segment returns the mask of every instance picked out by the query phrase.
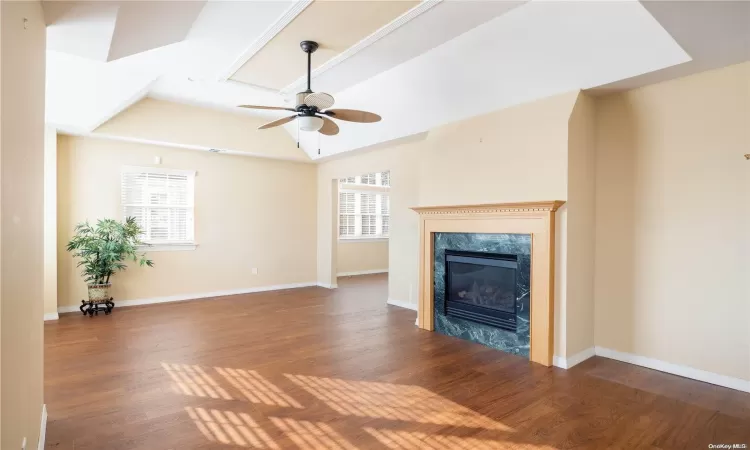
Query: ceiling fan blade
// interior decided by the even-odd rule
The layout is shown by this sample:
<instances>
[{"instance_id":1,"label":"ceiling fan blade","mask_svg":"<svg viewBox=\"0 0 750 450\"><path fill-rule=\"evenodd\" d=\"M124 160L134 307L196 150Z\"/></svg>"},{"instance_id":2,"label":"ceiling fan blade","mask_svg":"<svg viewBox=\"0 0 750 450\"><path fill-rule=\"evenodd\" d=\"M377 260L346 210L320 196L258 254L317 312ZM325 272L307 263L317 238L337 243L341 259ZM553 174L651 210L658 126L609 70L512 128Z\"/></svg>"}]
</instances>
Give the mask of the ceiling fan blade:
<instances>
[{"instance_id":1,"label":"ceiling fan blade","mask_svg":"<svg viewBox=\"0 0 750 450\"><path fill-rule=\"evenodd\" d=\"M321 110L329 108L334 105L334 98L329 94L321 92L317 92L307 95L304 99L304 103L309 106L314 106Z\"/></svg>"},{"instance_id":2,"label":"ceiling fan blade","mask_svg":"<svg viewBox=\"0 0 750 450\"><path fill-rule=\"evenodd\" d=\"M251 105L239 105L238 107L251 109L270 110L282 110L296 112L296 110L292 108L282 107L267 106Z\"/></svg>"},{"instance_id":3,"label":"ceiling fan blade","mask_svg":"<svg viewBox=\"0 0 750 450\"><path fill-rule=\"evenodd\" d=\"M329 136L335 135L339 133L339 128L337 124L331 120L325 117L320 117L323 119L324 123L322 127L319 131L322 134Z\"/></svg>"},{"instance_id":4,"label":"ceiling fan blade","mask_svg":"<svg viewBox=\"0 0 750 450\"><path fill-rule=\"evenodd\" d=\"M383 119L377 114L364 111L348 109L330 109L332 110L323 111L322 113L337 119L346 121L362 123L371 123L378 122Z\"/></svg>"},{"instance_id":5,"label":"ceiling fan blade","mask_svg":"<svg viewBox=\"0 0 750 450\"><path fill-rule=\"evenodd\" d=\"M266 129L282 125L291 121L297 118L297 115L294 115L286 117L264 124L258 128L259 130L264 129Z\"/></svg>"}]
</instances>

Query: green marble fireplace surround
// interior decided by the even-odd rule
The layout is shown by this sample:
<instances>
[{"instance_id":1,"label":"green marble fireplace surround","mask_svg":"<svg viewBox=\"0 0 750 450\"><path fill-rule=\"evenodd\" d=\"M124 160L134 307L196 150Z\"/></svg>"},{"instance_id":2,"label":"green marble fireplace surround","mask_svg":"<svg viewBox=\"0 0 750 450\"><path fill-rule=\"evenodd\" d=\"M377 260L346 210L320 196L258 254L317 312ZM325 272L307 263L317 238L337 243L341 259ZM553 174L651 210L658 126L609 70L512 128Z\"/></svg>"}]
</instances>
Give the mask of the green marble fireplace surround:
<instances>
[{"instance_id":1,"label":"green marble fireplace surround","mask_svg":"<svg viewBox=\"0 0 750 450\"><path fill-rule=\"evenodd\" d=\"M502 351L529 358L530 342L530 295L531 245L531 235L503 233L496 234L478 233L441 233L434 233L434 304L435 332L475 342ZM445 279L446 268L445 257L445 250L473 251L479 253L517 255L518 266L516 280L516 291L517 299L516 310L517 328L515 332L466 319L447 315L445 309L446 284Z\"/></svg>"}]
</instances>

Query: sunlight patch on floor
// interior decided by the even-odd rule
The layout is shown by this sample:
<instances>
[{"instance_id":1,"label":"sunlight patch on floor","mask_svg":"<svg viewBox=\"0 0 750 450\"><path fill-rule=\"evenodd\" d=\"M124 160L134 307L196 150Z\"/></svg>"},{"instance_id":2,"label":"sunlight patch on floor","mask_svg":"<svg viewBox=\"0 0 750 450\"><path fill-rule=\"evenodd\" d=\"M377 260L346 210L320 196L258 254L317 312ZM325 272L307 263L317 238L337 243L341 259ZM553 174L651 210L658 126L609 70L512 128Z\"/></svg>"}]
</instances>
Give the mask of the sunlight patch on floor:
<instances>
[{"instance_id":1,"label":"sunlight patch on floor","mask_svg":"<svg viewBox=\"0 0 750 450\"><path fill-rule=\"evenodd\" d=\"M270 417L271 422L284 432L296 445L305 450L357 450L357 447L350 443L328 425L321 422L299 421L288 418L282 418Z\"/></svg>"},{"instance_id":2,"label":"sunlight patch on floor","mask_svg":"<svg viewBox=\"0 0 750 450\"><path fill-rule=\"evenodd\" d=\"M367 427L363 429L389 449L394 450L508 450L554 450L552 447L504 441L482 439L469 437L463 437L451 435L429 434L421 432L398 430L377 429Z\"/></svg>"},{"instance_id":3,"label":"sunlight patch on floor","mask_svg":"<svg viewBox=\"0 0 750 450\"><path fill-rule=\"evenodd\" d=\"M513 429L484 416L419 386L345 380L321 377L285 374L285 376L342 415L417 422L422 423L470 427L513 432Z\"/></svg>"},{"instance_id":4,"label":"sunlight patch on floor","mask_svg":"<svg viewBox=\"0 0 750 450\"><path fill-rule=\"evenodd\" d=\"M190 396L205 397L217 399L232 400L232 398L212 377L208 375L202 367L196 365L176 364L172 364L161 362L162 366L172 379L175 384L174 390L179 393Z\"/></svg>"},{"instance_id":5,"label":"sunlight patch on floor","mask_svg":"<svg viewBox=\"0 0 750 450\"><path fill-rule=\"evenodd\" d=\"M243 394L251 403L264 404L271 406L277 406L299 408L304 407L296 401L254 370L250 370L226 368L220 368L218 367L214 369L221 375L235 388Z\"/></svg>"},{"instance_id":6,"label":"sunlight patch on floor","mask_svg":"<svg viewBox=\"0 0 750 450\"><path fill-rule=\"evenodd\" d=\"M222 411L211 409L185 407L186 411L198 429L209 441L224 444L250 448L265 449L279 449L279 447L261 427L247 413L235 413L231 411Z\"/></svg>"}]
</instances>

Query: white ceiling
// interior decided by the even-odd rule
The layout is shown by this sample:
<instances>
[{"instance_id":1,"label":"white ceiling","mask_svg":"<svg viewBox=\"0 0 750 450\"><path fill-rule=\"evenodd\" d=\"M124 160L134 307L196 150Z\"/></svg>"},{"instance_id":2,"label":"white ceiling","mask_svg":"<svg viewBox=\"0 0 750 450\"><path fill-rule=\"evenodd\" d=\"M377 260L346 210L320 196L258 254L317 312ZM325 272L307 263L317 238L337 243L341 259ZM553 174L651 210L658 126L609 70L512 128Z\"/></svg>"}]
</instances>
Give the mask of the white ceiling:
<instances>
[{"instance_id":1,"label":"white ceiling","mask_svg":"<svg viewBox=\"0 0 750 450\"><path fill-rule=\"evenodd\" d=\"M746 2L678 1L661 2L615 1L516 1L428 0L314 71L313 90L334 94L337 107L364 109L380 114L385 120L376 124L340 123L340 135L319 138L317 133L301 135L301 145L312 158L331 155L421 133L436 126L566 91L605 87L610 90L648 84L650 74L666 78L750 59L750 7ZM227 80L238 66L306 7L310 0L280 1L232 1L44 2L48 25L48 59L47 120L65 132L88 133L145 96L250 114L254 112L235 107L239 104L283 105L302 85L302 79L278 92ZM296 47L277 57L298 58L303 65L305 55ZM289 125L290 139L296 139L296 127Z\"/></svg>"}]
</instances>

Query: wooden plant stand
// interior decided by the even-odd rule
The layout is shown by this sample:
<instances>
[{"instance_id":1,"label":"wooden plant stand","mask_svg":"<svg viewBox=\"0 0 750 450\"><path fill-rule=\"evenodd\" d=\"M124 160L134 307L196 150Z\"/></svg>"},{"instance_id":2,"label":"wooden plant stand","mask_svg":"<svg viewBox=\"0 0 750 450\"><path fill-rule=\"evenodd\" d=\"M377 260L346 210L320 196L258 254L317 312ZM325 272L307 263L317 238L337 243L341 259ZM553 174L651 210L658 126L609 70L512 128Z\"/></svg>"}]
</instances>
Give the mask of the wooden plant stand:
<instances>
[{"instance_id":1,"label":"wooden plant stand","mask_svg":"<svg viewBox=\"0 0 750 450\"><path fill-rule=\"evenodd\" d=\"M92 300L82 300L82 304L79 308L85 317L86 313L92 318L94 314L98 315L99 311L103 311L107 315L111 313L115 305L113 301L113 297L110 297L110 299L106 300L90 301Z\"/></svg>"}]
</instances>

